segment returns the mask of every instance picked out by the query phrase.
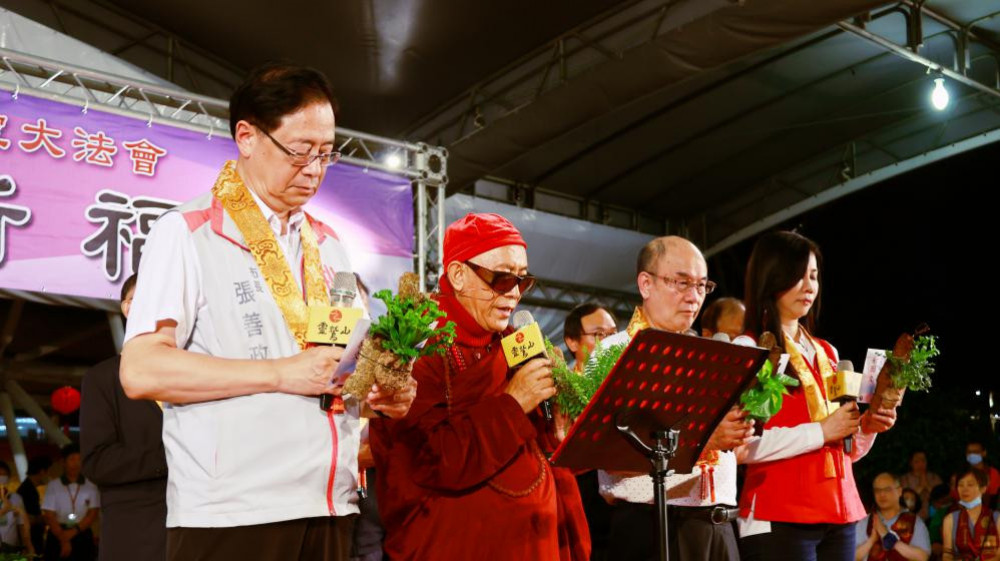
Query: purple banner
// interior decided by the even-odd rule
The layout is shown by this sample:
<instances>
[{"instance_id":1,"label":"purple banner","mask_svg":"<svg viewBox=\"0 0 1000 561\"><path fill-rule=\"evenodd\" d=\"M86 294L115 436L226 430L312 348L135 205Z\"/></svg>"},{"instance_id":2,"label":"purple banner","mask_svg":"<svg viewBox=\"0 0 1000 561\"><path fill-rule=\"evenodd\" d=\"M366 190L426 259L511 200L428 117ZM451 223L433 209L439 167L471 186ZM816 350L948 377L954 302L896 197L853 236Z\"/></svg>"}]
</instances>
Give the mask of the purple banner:
<instances>
[{"instance_id":1,"label":"purple banner","mask_svg":"<svg viewBox=\"0 0 1000 561\"><path fill-rule=\"evenodd\" d=\"M151 224L168 208L209 191L224 162L237 156L233 140L140 120L23 95L14 100L6 92L0 95L0 288L78 297L117 298L120 285L135 268ZM330 168L317 195L306 207L308 212L333 228L349 250L354 267L373 288L394 287L399 274L412 268L413 204L409 180L386 173L339 164Z\"/></svg>"}]
</instances>

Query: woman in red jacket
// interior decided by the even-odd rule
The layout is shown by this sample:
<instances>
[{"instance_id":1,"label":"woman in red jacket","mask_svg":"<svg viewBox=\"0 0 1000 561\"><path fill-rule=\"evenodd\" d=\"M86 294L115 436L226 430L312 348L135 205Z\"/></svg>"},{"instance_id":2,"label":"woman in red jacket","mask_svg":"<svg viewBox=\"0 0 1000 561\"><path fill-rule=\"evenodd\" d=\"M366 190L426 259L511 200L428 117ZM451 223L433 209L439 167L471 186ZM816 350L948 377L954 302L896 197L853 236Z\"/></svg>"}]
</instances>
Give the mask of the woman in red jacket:
<instances>
[{"instance_id":1,"label":"woman in red jacket","mask_svg":"<svg viewBox=\"0 0 1000 561\"><path fill-rule=\"evenodd\" d=\"M852 463L869 451L876 432L887 430L896 419L892 409L861 415L854 403L841 407L827 401L825 380L836 372L838 353L829 343L810 335L819 311L821 255L817 244L795 232L776 232L763 236L754 247L746 274L746 327L751 334L774 333L789 360L785 372L801 382L784 400L781 410L764 425L765 431L778 431L807 451L786 459L749 465L740 501L741 556L743 560L852 561L855 549L854 522L866 516L853 476ZM852 454L844 454L843 438L855 435Z\"/></svg>"}]
</instances>

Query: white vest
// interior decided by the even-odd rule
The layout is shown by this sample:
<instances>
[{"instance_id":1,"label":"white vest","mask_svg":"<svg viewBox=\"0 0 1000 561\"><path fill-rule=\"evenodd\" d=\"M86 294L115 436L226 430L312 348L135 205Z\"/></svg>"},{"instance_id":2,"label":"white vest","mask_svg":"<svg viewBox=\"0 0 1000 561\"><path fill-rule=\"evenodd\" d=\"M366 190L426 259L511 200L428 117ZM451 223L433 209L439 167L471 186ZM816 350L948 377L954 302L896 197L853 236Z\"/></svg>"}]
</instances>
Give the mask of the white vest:
<instances>
[{"instance_id":1,"label":"white vest","mask_svg":"<svg viewBox=\"0 0 1000 561\"><path fill-rule=\"evenodd\" d=\"M358 402L348 402L346 413L329 414L320 409L318 398L277 393L265 393L186 405L164 404L163 437L169 471L167 495L168 527L234 527L313 517L357 513L357 457L359 445ZM293 356L300 351L236 225L210 193L173 209L184 216L197 251L202 278L198 289L206 305L197 312L186 350L229 359L269 359ZM310 221L319 240L321 258L328 287L334 271L350 271L346 253L333 232L319 222Z\"/></svg>"}]
</instances>

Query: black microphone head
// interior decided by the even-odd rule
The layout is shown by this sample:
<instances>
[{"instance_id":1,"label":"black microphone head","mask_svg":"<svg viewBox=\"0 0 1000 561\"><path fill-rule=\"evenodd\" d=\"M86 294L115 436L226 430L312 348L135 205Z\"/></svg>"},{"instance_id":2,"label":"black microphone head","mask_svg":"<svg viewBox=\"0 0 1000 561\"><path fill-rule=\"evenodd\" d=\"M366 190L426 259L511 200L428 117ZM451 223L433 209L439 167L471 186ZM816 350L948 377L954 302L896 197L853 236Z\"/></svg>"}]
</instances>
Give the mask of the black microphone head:
<instances>
[{"instance_id":1,"label":"black microphone head","mask_svg":"<svg viewBox=\"0 0 1000 561\"><path fill-rule=\"evenodd\" d=\"M512 325L515 330L536 322L535 321L530 311L526 310L520 310L513 315Z\"/></svg>"}]
</instances>

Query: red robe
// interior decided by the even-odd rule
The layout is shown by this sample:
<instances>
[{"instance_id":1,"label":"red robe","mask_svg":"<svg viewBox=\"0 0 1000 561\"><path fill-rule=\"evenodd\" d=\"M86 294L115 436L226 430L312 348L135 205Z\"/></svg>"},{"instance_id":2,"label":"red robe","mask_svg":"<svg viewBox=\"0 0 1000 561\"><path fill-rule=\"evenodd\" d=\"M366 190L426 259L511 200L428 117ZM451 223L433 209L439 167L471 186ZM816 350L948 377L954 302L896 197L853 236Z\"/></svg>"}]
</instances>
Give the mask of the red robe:
<instances>
[{"instance_id":1,"label":"red robe","mask_svg":"<svg viewBox=\"0 0 1000 561\"><path fill-rule=\"evenodd\" d=\"M441 307L456 324L457 340L446 356L423 357L415 363L413 374L418 383L417 396L407 416L402 420L372 419L371 442L377 469L378 507L386 532L384 549L393 560L457 559L570 560L589 559L590 541L579 493L571 473L551 467L542 453L550 442L537 429L544 426L535 415L526 415L514 398L505 393L509 371L500 346L501 334L483 331L452 297L443 297Z\"/></svg>"}]
</instances>

